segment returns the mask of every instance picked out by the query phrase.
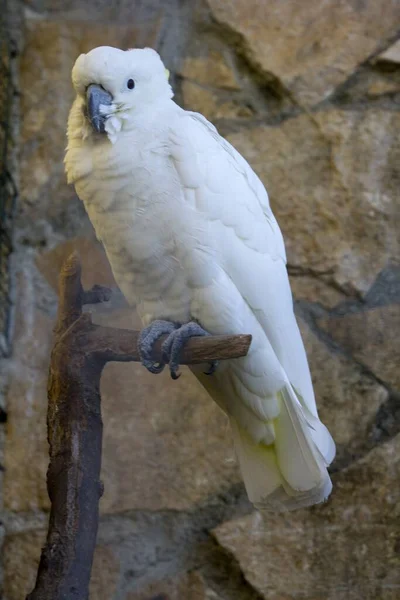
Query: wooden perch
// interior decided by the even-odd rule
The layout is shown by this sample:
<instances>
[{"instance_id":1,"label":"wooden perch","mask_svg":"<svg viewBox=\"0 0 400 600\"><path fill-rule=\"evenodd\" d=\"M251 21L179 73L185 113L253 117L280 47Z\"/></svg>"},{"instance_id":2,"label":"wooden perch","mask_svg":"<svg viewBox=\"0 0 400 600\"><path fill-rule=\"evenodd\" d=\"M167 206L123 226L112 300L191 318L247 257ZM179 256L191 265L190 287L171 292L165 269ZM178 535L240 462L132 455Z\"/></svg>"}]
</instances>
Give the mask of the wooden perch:
<instances>
[{"instance_id":1,"label":"wooden perch","mask_svg":"<svg viewBox=\"0 0 400 600\"><path fill-rule=\"evenodd\" d=\"M84 291L81 284L81 263L75 252L65 263L60 274L58 319L55 330L55 342L51 356L48 385L48 413L47 420L50 462L47 475L47 486L51 504L47 541L41 555L35 587L25 600L87 600L91 570L98 526L99 500L103 492L100 477L102 441L102 429L100 387L100 377L105 364L110 361L140 361L137 346L139 332L93 325L90 314L82 312L83 304L107 301L111 291L98 285L89 291ZM240 357L247 354L251 340L250 335L197 337L190 340L184 350L181 363L193 364ZM154 360L161 360L161 339L154 352Z\"/></svg>"}]
</instances>

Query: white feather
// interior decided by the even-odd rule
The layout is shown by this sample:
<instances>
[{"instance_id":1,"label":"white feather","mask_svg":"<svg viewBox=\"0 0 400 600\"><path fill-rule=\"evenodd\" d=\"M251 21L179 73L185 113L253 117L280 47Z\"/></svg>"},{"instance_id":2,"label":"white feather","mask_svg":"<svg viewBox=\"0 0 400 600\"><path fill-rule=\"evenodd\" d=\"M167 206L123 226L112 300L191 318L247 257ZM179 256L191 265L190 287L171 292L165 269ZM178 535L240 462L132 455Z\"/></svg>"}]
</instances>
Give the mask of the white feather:
<instances>
[{"instance_id":1,"label":"white feather","mask_svg":"<svg viewBox=\"0 0 400 600\"><path fill-rule=\"evenodd\" d=\"M279 399L279 415L274 421L275 439L274 452L283 482L283 488L302 497L301 504L306 503L303 492L314 502L315 498L324 499L328 475L326 469L335 455L335 446L329 433L318 417L309 369L303 344L293 311L292 297L285 265L285 256L281 233L270 208L267 194L261 183L244 159L200 116L186 113L181 119L179 146L182 158L185 136L188 148L188 164L185 169L194 181L193 171L204 170L203 183L195 191L197 209L206 212L211 222L210 227L219 243L218 247L224 272L234 288L209 295L213 298L213 303L208 303L203 290L197 293L203 297L202 305L196 307L195 315L205 327L212 328L216 319L223 323L221 307L224 296L239 293L244 302L237 309L243 316L250 308L265 335L258 343L266 352L261 362L251 352L247 358L232 362L231 368L219 377L226 380L231 373L230 381L223 384L229 397L228 412L236 417L239 427L248 432L256 442L260 442L260 429L241 416L237 407L243 401L262 422L274 418L270 412ZM256 474L250 477L251 469L246 459L246 471L241 465L248 490ZM235 442L243 464L243 436L235 435ZM268 474L270 469L266 468L264 480L266 488L262 495L264 504L268 493ZM204 132L197 136L198 127L209 131L209 140L205 143ZM246 330L255 335L255 328L248 323ZM182 166L184 162L181 157L181 182L185 185ZM271 383L277 382L275 394L271 393ZM275 360L279 360L280 371L276 368ZM193 161L193 150L196 146L197 152ZM257 364L258 372L251 374ZM174 140L179 137L174 129ZM282 384L282 377L286 378L286 384ZM256 488L263 487L259 481ZM299 390L299 399L294 390ZM248 447L245 456L250 456Z\"/></svg>"},{"instance_id":2,"label":"white feather","mask_svg":"<svg viewBox=\"0 0 400 600\"><path fill-rule=\"evenodd\" d=\"M136 305L144 323L161 318L185 321L195 318L211 333L252 333L253 340L248 356L222 365L213 378L199 377L213 397L230 417L238 456L249 497L257 506L289 509L322 501L330 492L330 481L326 467L334 457L335 449L331 436L318 417L306 355L294 314L282 236L269 204L268 196L262 183L245 160L203 116L181 110L173 101L164 73L153 54L108 53L103 49L78 60L74 72L78 97L71 111L68 134L69 142L66 163L69 181L74 182L99 237L103 242L116 279L128 301ZM82 92L95 75L97 82L113 92L119 116L110 111L106 127L107 135L95 138L87 130ZM128 73L135 78L135 68L138 74L138 96L121 96L120 90Z\"/></svg>"}]
</instances>

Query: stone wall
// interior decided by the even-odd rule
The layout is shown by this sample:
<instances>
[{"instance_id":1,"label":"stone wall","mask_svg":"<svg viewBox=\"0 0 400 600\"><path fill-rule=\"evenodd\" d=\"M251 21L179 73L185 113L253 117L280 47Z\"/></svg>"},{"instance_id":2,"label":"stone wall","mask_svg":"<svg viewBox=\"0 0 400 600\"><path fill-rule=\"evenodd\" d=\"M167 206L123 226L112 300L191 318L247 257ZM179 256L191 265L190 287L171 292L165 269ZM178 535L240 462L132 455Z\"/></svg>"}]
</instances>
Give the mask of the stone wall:
<instances>
[{"instance_id":1,"label":"stone wall","mask_svg":"<svg viewBox=\"0 0 400 600\"><path fill-rule=\"evenodd\" d=\"M55 284L61 263L73 248L79 249L84 262L84 284L113 284L112 276L81 205L64 179L63 164L66 119L73 95L69 73L77 55L97 45L137 46L150 45L159 49L171 73L178 103L207 115L250 162L265 183L286 240L289 270L299 319L307 348L321 415L337 441L338 455L333 467L334 493L325 505L281 516L263 518L249 506L238 472L225 419L187 370L177 384L164 375L154 378L138 365L109 364L102 380L104 436L102 513L90 595L95 600L290 600L393 600L400 597L400 497L399 377L400 275L399 254L400 4L389 0L327 0L323 3L270 0L151 0L87 1L28 0L25 5L24 47L20 59L21 126L20 145L21 183L14 252L15 320L12 358L2 366L8 381L6 398L8 414L4 468L4 600L21 600L33 585L50 506L44 482L47 464L46 417L46 378L56 306ZM122 326L138 326L137 320L121 302L120 307L96 312L97 321Z\"/></svg>"}]
</instances>

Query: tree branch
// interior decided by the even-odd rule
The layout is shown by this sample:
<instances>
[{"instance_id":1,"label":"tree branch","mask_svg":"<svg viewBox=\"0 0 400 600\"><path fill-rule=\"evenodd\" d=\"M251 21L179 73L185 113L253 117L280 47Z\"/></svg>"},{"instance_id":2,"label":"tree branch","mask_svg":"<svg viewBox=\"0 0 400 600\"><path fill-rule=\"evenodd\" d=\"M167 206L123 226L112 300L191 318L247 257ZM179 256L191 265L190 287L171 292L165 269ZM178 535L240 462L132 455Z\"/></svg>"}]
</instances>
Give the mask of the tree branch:
<instances>
[{"instance_id":1,"label":"tree branch","mask_svg":"<svg viewBox=\"0 0 400 600\"><path fill-rule=\"evenodd\" d=\"M47 541L42 551L34 590L27 596L27 600L87 600L90 576L98 527L99 501L102 494L102 486L99 479L101 466L102 432L100 381L102 370L108 361L140 361L137 346L139 332L93 325L90 314L82 312L83 304L101 302L109 299L111 291L98 285L86 293L81 286L81 263L75 252L65 263L60 274L58 315L55 330L55 341L51 356L48 384L48 413L47 420L50 462L47 475L47 486L51 504ZM198 337L191 339L183 351L182 364L193 364L240 357L247 354L251 341L251 335ZM154 352L154 361L161 360L161 339Z\"/></svg>"},{"instance_id":2,"label":"tree branch","mask_svg":"<svg viewBox=\"0 0 400 600\"><path fill-rule=\"evenodd\" d=\"M241 357L247 354L252 337L248 335L221 335L217 336L196 337L189 340L183 350L180 362L185 365L206 363L215 360L223 360ZM106 327L100 327L93 325L89 347L91 352L103 353L108 361L124 362L131 361L140 361L137 345L140 332ZM161 337L155 345L152 358L156 361L162 361L161 346L167 335Z\"/></svg>"}]
</instances>

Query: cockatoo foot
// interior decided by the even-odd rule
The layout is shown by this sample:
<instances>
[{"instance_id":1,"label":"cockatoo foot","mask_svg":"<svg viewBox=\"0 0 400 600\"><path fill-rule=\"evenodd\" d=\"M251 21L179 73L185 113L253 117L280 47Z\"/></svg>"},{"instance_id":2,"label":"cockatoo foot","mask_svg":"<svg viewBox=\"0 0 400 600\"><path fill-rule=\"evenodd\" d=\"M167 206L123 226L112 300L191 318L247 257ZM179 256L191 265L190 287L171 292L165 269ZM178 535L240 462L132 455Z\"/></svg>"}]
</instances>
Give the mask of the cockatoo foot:
<instances>
[{"instance_id":1,"label":"cockatoo foot","mask_svg":"<svg viewBox=\"0 0 400 600\"><path fill-rule=\"evenodd\" d=\"M171 321L155 320L140 332L138 343L138 350L143 365L153 374L160 374L164 369L166 364L169 364L170 372L172 379L177 380L180 376L179 369L181 353L188 340L192 337L211 335L195 322L189 322L181 326L177 323ZM169 335L162 345L162 351L163 361L158 363L152 360L152 354L154 346L158 339L167 333ZM204 374L211 375L214 373L218 362L213 360L210 364L209 370Z\"/></svg>"},{"instance_id":2,"label":"cockatoo foot","mask_svg":"<svg viewBox=\"0 0 400 600\"><path fill-rule=\"evenodd\" d=\"M143 366L145 366L150 373L155 374L159 374L165 369L165 363L158 363L153 361L151 357L154 345L160 337L166 334L170 334L179 328L179 324L169 321L159 320L155 320L147 327L141 330L138 341L138 350Z\"/></svg>"},{"instance_id":3,"label":"cockatoo foot","mask_svg":"<svg viewBox=\"0 0 400 600\"><path fill-rule=\"evenodd\" d=\"M162 353L164 361L169 364L170 373L173 380L180 378L180 374L178 373L181 353L186 343L192 337L211 335L206 331L196 322L189 322L174 330L170 333L168 337L162 345ZM215 370L217 365L216 361L210 364L210 369L206 374L211 375Z\"/></svg>"},{"instance_id":4,"label":"cockatoo foot","mask_svg":"<svg viewBox=\"0 0 400 600\"><path fill-rule=\"evenodd\" d=\"M209 363L209 369L203 373L206 375L213 375L215 372L218 366L219 362L216 360L213 361Z\"/></svg>"}]
</instances>

